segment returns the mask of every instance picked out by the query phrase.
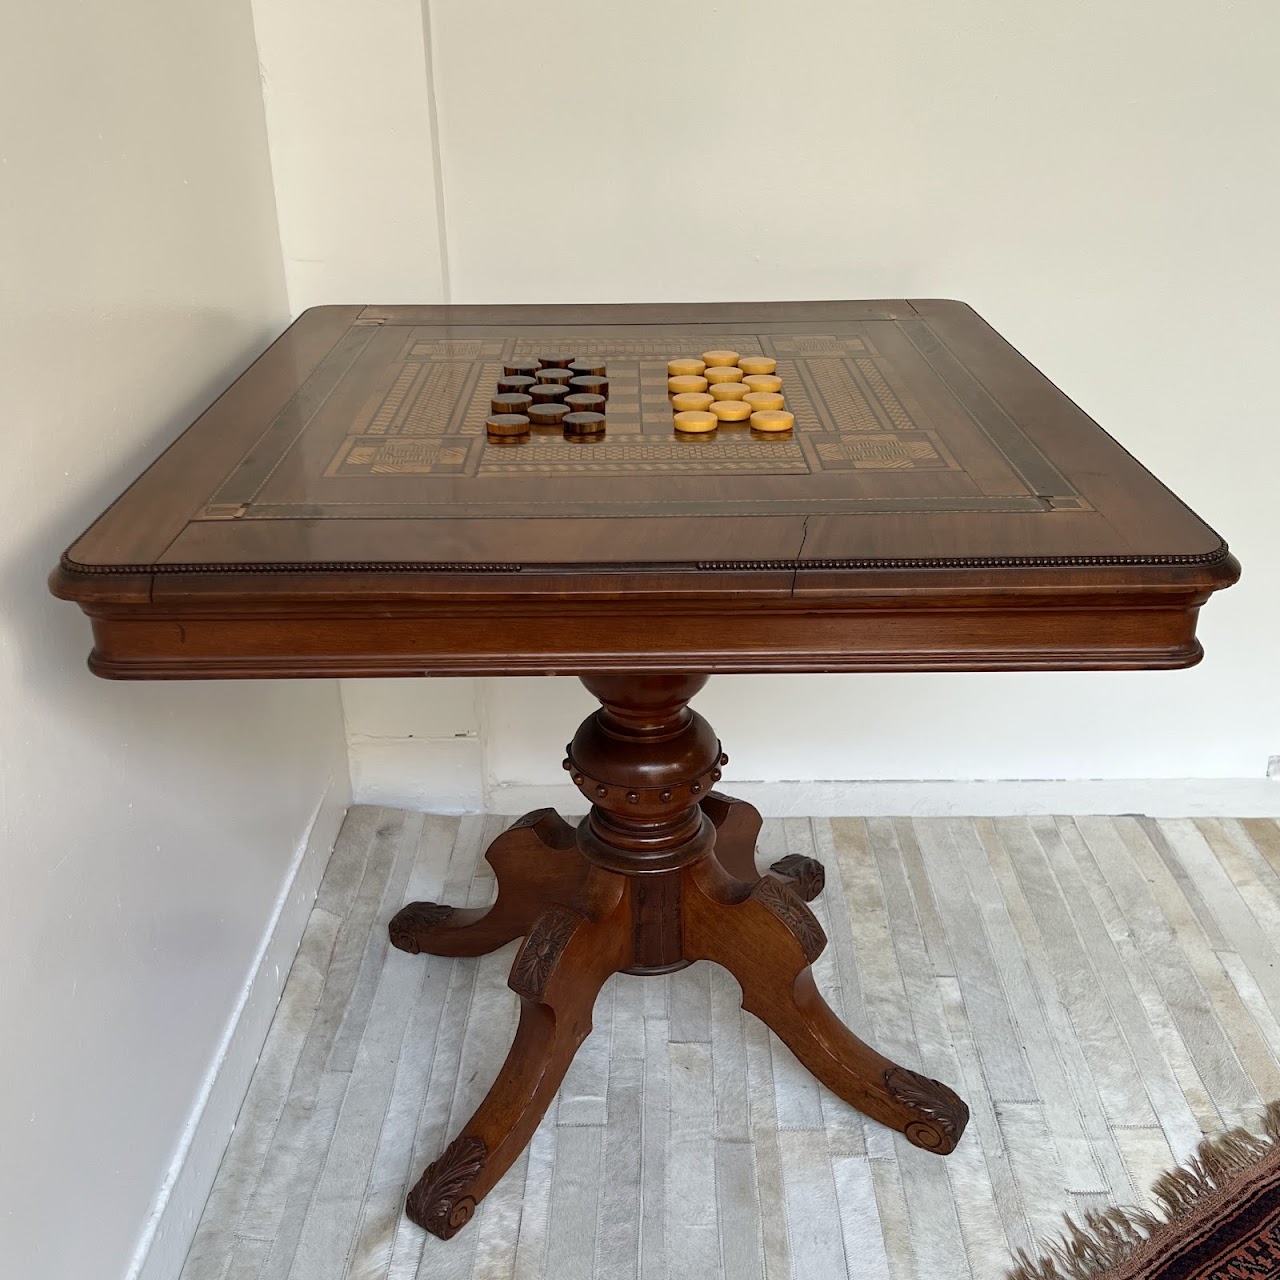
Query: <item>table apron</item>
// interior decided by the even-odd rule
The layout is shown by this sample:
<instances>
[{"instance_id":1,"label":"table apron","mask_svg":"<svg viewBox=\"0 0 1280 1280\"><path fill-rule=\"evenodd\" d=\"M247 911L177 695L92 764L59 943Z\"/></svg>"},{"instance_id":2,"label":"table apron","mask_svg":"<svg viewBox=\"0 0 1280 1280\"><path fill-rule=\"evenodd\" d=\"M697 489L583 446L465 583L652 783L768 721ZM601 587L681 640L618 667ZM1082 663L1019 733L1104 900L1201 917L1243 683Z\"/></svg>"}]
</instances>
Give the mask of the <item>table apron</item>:
<instances>
[{"instance_id":1,"label":"table apron","mask_svg":"<svg viewBox=\"0 0 1280 1280\"><path fill-rule=\"evenodd\" d=\"M264 677L575 674L586 671L647 669L753 673L804 672L1177 668L1193 665L1202 655L1195 633L1199 595L1106 607L1006 607L979 609L765 610L724 613L658 609L611 615L544 614L503 620L457 613L409 616L370 609L358 617L301 614L217 616L199 614L91 612L96 642L89 667L100 676L129 679Z\"/></svg>"}]
</instances>

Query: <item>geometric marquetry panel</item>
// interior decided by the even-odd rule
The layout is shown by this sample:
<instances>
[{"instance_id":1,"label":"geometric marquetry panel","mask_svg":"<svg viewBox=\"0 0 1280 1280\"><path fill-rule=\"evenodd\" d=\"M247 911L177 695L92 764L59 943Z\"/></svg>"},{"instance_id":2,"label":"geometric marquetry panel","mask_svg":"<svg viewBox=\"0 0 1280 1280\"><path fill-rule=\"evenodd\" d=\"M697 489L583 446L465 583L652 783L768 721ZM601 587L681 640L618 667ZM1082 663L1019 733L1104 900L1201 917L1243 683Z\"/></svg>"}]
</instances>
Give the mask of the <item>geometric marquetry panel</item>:
<instances>
[{"instance_id":1,"label":"geometric marquetry panel","mask_svg":"<svg viewBox=\"0 0 1280 1280\"><path fill-rule=\"evenodd\" d=\"M867 340L853 335L729 336L743 355L768 347L775 352L787 402L797 421L794 439L762 439L743 424L723 424L710 438L681 438L672 430L666 362L712 340L687 339L673 350L672 340L557 338L553 344L582 358L607 361L610 384L606 437L591 442L564 441L560 430L535 431L516 442L489 440L484 426L504 359L527 358L547 349L547 340L515 340L500 358L493 353L496 342L415 339L406 345L408 358L387 367L357 416L353 435L344 439L326 472L330 476L464 473L485 476L532 474L801 474L824 471L924 471L957 469L957 464L917 412L913 417ZM409 444L413 437L458 438L459 446L443 450L426 440ZM387 447L376 448L370 437L389 437Z\"/></svg>"},{"instance_id":2,"label":"geometric marquetry panel","mask_svg":"<svg viewBox=\"0 0 1280 1280\"><path fill-rule=\"evenodd\" d=\"M205 520L278 519L292 514L434 518L523 516L550 506L580 514L619 516L689 510L733 516L766 511L797 515L882 510L1087 512L1091 506L982 388L971 380L925 324L848 325L840 332L673 328L645 325L456 333L423 325L353 328L199 510ZM666 362L713 348L773 357L795 427L784 437L761 435L745 424L723 423L709 436L683 436L673 430ZM489 438L485 425L504 365L554 352L608 365L607 431L596 438L567 439L558 427L539 427L513 440ZM671 488L645 497L637 487L652 477L669 477ZM319 491L309 489L308 470L318 464Z\"/></svg>"}]
</instances>

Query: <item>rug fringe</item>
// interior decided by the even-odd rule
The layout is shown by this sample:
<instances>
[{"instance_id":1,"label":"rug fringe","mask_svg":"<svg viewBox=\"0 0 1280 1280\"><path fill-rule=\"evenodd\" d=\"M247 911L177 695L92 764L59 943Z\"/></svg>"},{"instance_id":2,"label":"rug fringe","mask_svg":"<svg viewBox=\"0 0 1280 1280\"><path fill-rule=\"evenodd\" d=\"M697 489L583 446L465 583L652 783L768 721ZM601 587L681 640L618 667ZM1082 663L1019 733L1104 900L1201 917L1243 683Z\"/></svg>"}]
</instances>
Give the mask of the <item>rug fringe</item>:
<instances>
[{"instance_id":1,"label":"rug fringe","mask_svg":"<svg viewBox=\"0 0 1280 1280\"><path fill-rule=\"evenodd\" d=\"M1202 1141L1195 1155L1182 1166L1160 1176L1151 1191L1161 1208L1162 1216L1134 1207L1085 1212L1082 1224L1064 1214L1065 1232L1059 1239L1046 1242L1044 1256L1036 1260L1020 1248L1015 1255L1016 1267L1007 1274L1007 1280L1101 1280L1107 1272L1128 1260L1137 1248L1188 1218L1205 1197L1228 1186L1237 1176L1280 1151L1280 1101L1269 1103L1261 1119L1262 1137L1241 1128Z\"/></svg>"}]
</instances>

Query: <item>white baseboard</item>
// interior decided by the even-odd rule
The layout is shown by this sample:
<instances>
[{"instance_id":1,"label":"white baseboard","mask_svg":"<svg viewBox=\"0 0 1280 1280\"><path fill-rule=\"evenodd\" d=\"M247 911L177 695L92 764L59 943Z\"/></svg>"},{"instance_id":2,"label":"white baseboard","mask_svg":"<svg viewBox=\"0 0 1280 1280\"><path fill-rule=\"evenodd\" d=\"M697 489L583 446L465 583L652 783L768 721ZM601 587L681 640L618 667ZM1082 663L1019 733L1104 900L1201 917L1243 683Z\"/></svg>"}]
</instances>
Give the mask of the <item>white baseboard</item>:
<instances>
[{"instance_id":1,"label":"white baseboard","mask_svg":"<svg viewBox=\"0 0 1280 1280\"><path fill-rule=\"evenodd\" d=\"M1230 816L1241 817L1280 817L1280 780L1274 778L1199 779L1000 780L956 781L941 780L724 782L724 791L754 804L767 816L1013 816L1043 814L1142 814L1160 817ZM571 785L495 784L488 789L485 806L489 812L514 815L549 805L570 813L582 811L584 801Z\"/></svg>"},{"instance_id":2,"label":"white baseboard","mask_svg":"<svg viewBox=\"0 0 1280 1280\"><path fill-rule=\"evenodd\" d=\"M239 1000L231 1016L135 1252L125 1280L174 1280L180 1273L264 1043L351 797L347 778L331 776L291 864Z\"/></svg>"},{"instance_id":3,"label":"white baseboard","mask_svg":"<svg viewBox=\"0 0 1280 1280\"><path fill-rule=\"evenodd\" d=\"M376 737L354 734L347 740L354 803L377 805L443 814L479 813L485 808L482 749L478 737Z\"/></svg>"}]
</instances>

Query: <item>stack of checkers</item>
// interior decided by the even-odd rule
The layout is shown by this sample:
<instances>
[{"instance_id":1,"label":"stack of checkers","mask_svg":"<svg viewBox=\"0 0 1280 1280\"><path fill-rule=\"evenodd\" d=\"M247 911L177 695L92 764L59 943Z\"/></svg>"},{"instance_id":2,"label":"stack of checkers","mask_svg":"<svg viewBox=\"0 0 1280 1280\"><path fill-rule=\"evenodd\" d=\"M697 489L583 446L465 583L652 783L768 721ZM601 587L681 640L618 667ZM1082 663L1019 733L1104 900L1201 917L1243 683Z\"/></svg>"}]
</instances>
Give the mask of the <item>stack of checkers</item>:
<instances>
[{"instance_id":1,"label":"stack of checkers","mask_svg":"<svg viewBox=\"0 0 1280 1280\"><path fill-rule=\"evenodd\" d=\"M559 427L568 439L589 439L599 437L606 429L605 409L609 387L605 363L589 360L576 360L573 356L545 355L535 360L515 360L504 364L504 376L497 382L497 393L491 401L491 413L486 422L488 437L495 442L518 442L528 437L533 427Z\"/></svg>"},{"instance_id":2,"label":"stack of checkers","mask_svg":"<svg viewBox=\"0 0 1280 1280\"><path fill-rule=\"evenodd\" d=\"M794 425L794 416L785 409L781 378L776 375L776 360L765 356L740 356L738 352L717 350L703 353L701 359L675 359L668 362L668 392L673 406L675 430L687 434L703 434L714 431L723 423L749 424L754 431L771 434L789 433Z\"/></svg>"}]
</instances>

